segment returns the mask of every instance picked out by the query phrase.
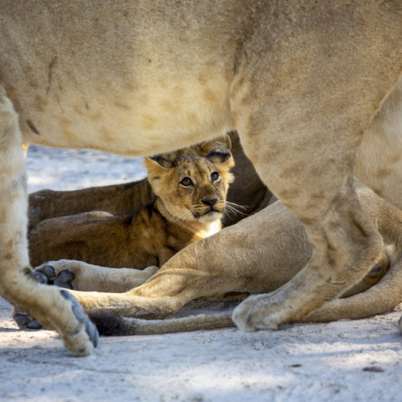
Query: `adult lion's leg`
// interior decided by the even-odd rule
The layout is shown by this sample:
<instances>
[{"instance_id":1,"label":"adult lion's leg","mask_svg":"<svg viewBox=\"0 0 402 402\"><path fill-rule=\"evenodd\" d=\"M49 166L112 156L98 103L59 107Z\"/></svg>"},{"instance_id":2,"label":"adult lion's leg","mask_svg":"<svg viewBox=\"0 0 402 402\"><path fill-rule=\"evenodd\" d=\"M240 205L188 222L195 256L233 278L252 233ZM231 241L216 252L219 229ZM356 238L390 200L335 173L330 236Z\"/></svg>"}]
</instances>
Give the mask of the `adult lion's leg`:
<instances>
[{"instance_id":1,"label":"adult lion's leg","mask_svg":"<svg viewBox=\"0 0 402 402\"><path fill-rule=\"evenodd\" d=\"M382 260L383 267L390 265L389 269L379 282L375 284L361 293L358 286L349 290L346 294L352 294L350 297L340 298L327 302L320 308L314 311L305 318L305 321L331 321L341 319L354 319L367 317L392 311L397 306L402 302L402 255L401 251L402 231L402 211L378 196L372 191L366 188L359 189L359 197L362 205L365 211L377 225L386 245L384 249ZM376 272L373 272L371 276L375 281ZM370 277L365 282L370 283Z\"/></svg>"},{"instance_id":2,"label":"adult lion's leg","mask_svg":"<svg viewBox=\"0 0 402 402\"><path fill-rule=\"evenodd\" d=\"M325 303L322 307L305 317L303 321L312 322L324 322L333 321L341 319L355 319L364 318L393 311L402 301L402 261L400 260L394 264L384 278L377 284L364 292L347 298L337 299Z\"/></svg>"},{"instance_id":3,"label":"adult lion's leg","mask_svg":"<svg viewBox=\"0 0 402 402\"><path fill-rule=\"evenodd\" d=\"M67 347L74 353L78 355L87 355L97 343L97 334L96 330L72 296L64 290L39 285L31 278L30 273L26 236L27 216L27 200L24 155L21 146L21 135L18 123L18 118L10 101L7 97L4 90L0 86L0 189L1 193L0 204L0 294L14 304L16 304L34 316L44 324L58 331L62 336Z\"/></svg>"},{"instance_id":4,"label":"adult lion's leg","mask_svg":"<svg viewBox=\"0 0 402 402\"><path fill-rule=\"evenodd\" d=\"M42 283L80 291L93 291L113 293L125 292L146 282L159 268L155 266L151 266L141 270L130 268L115 268L99 266L76 260L58 260L56 261L50 261L36 268L33 274L38 281ZM27 313L19 308L14 308L13 316L18 326L22 329L40 329L41 325Z\"/></svg>"},{"instance_id":5,"label":"adult lion's leg","mask_svg":"<svg viewBox=\"0 0 402 402\"><path fill-rule=\"evenodd\" d=\"M402 301L402 262L398 261L380 282L367 290L363 292L347 298L333 300L326 303L320 308L303 318L303 322L328 322L343 319L355 319L364 318L393 311ZM144 335L217 329L231 327L235 325L232 319L232 312L228 311L206 314L199 314L176 318L170 318L162 320L146 320L137 318L95 315L94 320L102 334L107 335ZM402 318L399 323L402 331Z\"/></svg>"},{"instance_id":6,"label":"adult lion's leg","mask_svg":"<svg viewBox=\"0 0 402 402\"><path fill-rule=\"evenodd\" d=\"M159 268L155 266L151 266L144 269L124 268L115 268L100 266L76 260L59 260L55 261L50 261L44 264L38 270L44 269L53 270L54 284L63 287L70 287L75 290L82 291L114 292L116 293L128 291L141 285L149 279Z\"/></svg>"},{"instance_id":7,"label":"adult lion's leg","mask_svg":"<svg viewBox=\"0 0 402 402\"><path fill-rule=\"evenodd\" d=\"M313 254L306 267L287 284L270 295L251 296L236 308L233 318L240 329L249 330L275 328L284 323L302 320L309 313L340 294L351 285L359 281L377 261L383 248L382 239L375 225L362 210L352 177L355 153L363 132L398 78L401 70L401 60L395 57L391 68L384 59L382 51L392 51L392 47L388 49L367 48L361 43L348 43L346 36L336 42L322 34L319 47L311 43L311 52L301 57L302 43L293 38L285 47L272 44L270 58L263 63L267 70L248 71L244 68L243 83L234 89L232 105L245 151L254 162L257 171L273 192L303 223L313 248ZM323 63L317 72L317 58L327 46L341 63ZM288 70L296 60L300 62L290 75ZM283 62L269 65L271 59Z\"/></svg>"},{"instance_id":8,"label":"adult lion's leg","mask_svg":"<svg viewBox=\"0 0 402 402\"><path fill-rule=\"evenodd\" d=\"M352 181L346 178L346 183L342 186L332 202L321 201L329 208L327 212L314 218L308 217L313 220L305 227L314 248L312 257L304 269L297 274L290 282L271 295L252 296L246 300L235 309L233 317L239 327L246 330L269 328L275 328L282 323L302 320L304 316L324 303L338 295L352 284L360 281L379 258L383 246L381 237L372 222L366 218L359 204Z\"/></svg>"}]
</instances>

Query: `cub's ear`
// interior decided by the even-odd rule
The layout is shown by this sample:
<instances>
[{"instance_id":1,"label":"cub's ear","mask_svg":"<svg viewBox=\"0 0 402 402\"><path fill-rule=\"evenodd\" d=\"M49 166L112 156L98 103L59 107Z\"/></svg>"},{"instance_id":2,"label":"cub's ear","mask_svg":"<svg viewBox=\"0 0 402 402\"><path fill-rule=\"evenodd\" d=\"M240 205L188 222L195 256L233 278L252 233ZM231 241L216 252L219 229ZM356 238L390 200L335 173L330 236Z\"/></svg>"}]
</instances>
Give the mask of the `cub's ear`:
<instances>
[{"instance_id":1,"label":"cub's ear","mask_svg":"<svg viewBox=\"0 0 402 402\"><path fill-rule=\"evenodd\" d=\"M207 157L211 162L216 163L222 163L227 161L232 158L231 148L232 144L229 135L224 136L217 139L211 143L211 148L208 150Z\"/></svg>"},{"instance_id":2,"label":"cub's ear","mask_svg":"<svg viewBox=\"0 0 402 402\"><path fill-rule=\"evenodd\" d=\"M225 134L221 139L226 146L228 150L231 150L232 146L232 144L231 139L229 134L231 134L229 133L227 134Z\"/></svg>"},{"instance_id":3,"label":"cub's ear","mask_svg":"<svg viewBox=\"0 0 402 402\"><path fill-rule=\"evenodd\" d=\"M159 155L155 155L150 157L145 158L145 161L147 168L170 168L174 166L173 161L170 160L160 153Z\"/></svg>"}]
</instances>

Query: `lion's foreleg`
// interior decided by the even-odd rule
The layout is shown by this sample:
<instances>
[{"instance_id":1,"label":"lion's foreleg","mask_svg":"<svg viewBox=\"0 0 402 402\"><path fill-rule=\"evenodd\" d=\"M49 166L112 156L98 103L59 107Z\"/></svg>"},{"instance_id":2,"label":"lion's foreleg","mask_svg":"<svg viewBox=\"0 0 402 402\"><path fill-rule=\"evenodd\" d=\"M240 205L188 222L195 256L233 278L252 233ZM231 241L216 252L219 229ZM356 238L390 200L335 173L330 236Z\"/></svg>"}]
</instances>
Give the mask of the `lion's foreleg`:
<instances>
[{"instance_id":1,"label":"lion's foreleg","mask_svg":"<svg viewBox=\"0 0 402 402\"><path fill-rule=\"evenodd\" d=\"M117 293L129 291L129 290L141 285L149 279L159 268L155 266L151 266L144 269L124 268L115 268L100 266L76 260L59 260L48 262L42 265L54 270L54 283L59 286L64 287L72 287L74 290L83 291L113 292Z\"/></svg>"},{"instance_id":2,"label":"lion's foreleg","mask_svg":"<svg viewBox=\"0 0 402 402\"><path fill-rule=\"evenodd\" d=\"M27 224L27 200L24 156L21 145L21 135L18 123L18 118L10 101L0 86L0 242L0 294L14 304L18 305L31 314L44 324L58 331L62 336L67 347L76 354L83 355L90 353L92 349L92 344L97 342L96 338L97 334L95 329L73 298L64 291L56 288L47 287L40 285L31 278L29 265L26 230Z\"/></svg>"}]
</instances>

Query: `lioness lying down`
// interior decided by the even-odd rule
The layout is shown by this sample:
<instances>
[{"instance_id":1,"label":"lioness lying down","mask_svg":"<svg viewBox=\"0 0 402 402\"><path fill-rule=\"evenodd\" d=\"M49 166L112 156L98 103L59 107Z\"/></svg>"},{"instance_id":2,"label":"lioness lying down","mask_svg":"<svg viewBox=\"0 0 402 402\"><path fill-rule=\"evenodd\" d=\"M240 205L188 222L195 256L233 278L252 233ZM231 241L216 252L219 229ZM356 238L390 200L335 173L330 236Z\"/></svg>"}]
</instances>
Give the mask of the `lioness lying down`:
<instances>
[{"instance_id":1,"label":"lioness lying down","mask_svg":"<svg viewBox=\"0 0 402 402\"><path fill-rule=\"evenodd\" d=\"M97 339L95 330L75 300L81 301L84 310L134 315L164 305L164 310L175 311L195 295L185 284L213 277L216 268L228 287L267 292L260 275L292 261L295 247L311 243L312 254L296 253L306 265L290 281L273 293L250 297L237 307L232 318L242 330L268 329L304 319L327 302L337 305L343 300L337 298L362 279L383 255L387 242L399 245L400 225L383 200L368 196L366 206L353 181L356 154L366 128L376 124L374 152L387 156L381 171L366 182L376 190L376 183L387 184L381 196L389 199L390 186L399 189L400 119L389 108L375 124L373 120L393 90L402 72L402 9L400 0L379 1L332 1L295 0L284 2L257 0L189 1L81 0L66 2L38 0L29 8L23 0L0 0L0 242L0 294L61 334L67 347L75 354L89 354ZM34 142L54 146L89 147L134 155L148 155L165 152L219 136L231 129L238 129L245 150L260 176L288 210L266 210L212 237L190 245L171 258L150 282L126 293L77 292L41 285L31 279L26 240L26 208L25 171L21 142ZM288 242L284 234L272 232L275 221L282 213L303 225L308 241ZM399 276L398 255L388 274ZM378 293L374 292L372 308L377 308Z\"/></svg>"}]
</instances>

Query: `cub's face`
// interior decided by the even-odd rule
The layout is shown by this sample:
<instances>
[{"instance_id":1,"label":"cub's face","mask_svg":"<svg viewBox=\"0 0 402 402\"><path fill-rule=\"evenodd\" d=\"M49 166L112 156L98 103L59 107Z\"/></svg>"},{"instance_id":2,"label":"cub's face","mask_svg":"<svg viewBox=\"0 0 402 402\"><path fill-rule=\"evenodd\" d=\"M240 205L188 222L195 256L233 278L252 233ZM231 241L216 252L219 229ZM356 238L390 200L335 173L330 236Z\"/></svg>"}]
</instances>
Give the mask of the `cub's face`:
<instances>
[{"instance_id":1,"label":"cub's face","mask_svg":"<svg viewBox=\"0 0 402 402\"><path fill-rule=\"evenodd\" d=\"M234 180L230 170L235 165L230 149L230 138L226 136L219 139L203 143L174 152L159 155L146 159L146 165L148 172L148 178L154 192L162 201L168 212L176 218L187 221L211 222L222 218L225 206L226 198L230 183Z\"/></svg>"}]
</instances>

